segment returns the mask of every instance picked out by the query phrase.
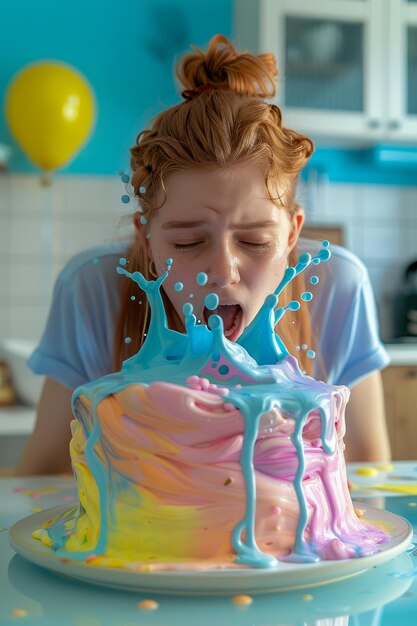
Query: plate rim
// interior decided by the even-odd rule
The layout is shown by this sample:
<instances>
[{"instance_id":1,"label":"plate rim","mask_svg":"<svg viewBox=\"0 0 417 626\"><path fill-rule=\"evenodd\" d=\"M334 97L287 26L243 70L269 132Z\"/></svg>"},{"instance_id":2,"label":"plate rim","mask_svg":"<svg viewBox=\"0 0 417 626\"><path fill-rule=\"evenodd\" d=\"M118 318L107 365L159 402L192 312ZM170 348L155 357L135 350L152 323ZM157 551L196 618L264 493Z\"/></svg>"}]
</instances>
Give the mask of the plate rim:
<instances>
[{"instance_id":1,"label":"plate rim","mask_svg":"<svg viewBox=\"0 0 417 626\"><path fill-rule=\"evenodd\" d=\"M18 554L32 563L71 579L80 580L97 585L133 591L151 591L161 593L180 593L185 595L200 594L227 594L235 591L257 593L279 592L317 586L339 581L349 577L358 575L372 567L387 562L402 553L411 543L413 536L413 529L407 519L392 512L377 508L362 502L352 503L364 510L363 520L369 522L383 521L390 524L397 531L389 542L382 544L380 550L372 555L350 559L330 560L313 563L289 563L280 561L278 567L265 569L256 568L238 569L185 570L139 572L126 569L98 566L68 557L57 556L51 549L32 537L32 532L50 518L74 508L74 504L56 506L27 516L17 521L9 528L8 535L9 543ZM297 581L301 573L305 579ZM286 582L279 580L285 576Z\"/></svg>"}]
</instances>

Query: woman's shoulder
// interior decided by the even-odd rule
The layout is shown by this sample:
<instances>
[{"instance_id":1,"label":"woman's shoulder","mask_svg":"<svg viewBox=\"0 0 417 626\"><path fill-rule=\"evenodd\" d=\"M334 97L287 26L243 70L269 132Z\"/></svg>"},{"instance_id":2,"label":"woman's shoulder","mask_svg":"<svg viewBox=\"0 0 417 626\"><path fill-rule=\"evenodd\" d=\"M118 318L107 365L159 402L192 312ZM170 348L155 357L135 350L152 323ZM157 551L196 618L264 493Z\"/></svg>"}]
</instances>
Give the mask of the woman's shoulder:
<instances>
[{"instance_id":1,"label":"woman's shoulder","mask_svg":"<svg viewBox=\"0 0 417 626\"><path fill-rule=\"evenodd\" d=\"M115 269L119 263L119 259L126 253L129 244L125 242L113 242L99 245L89 248L77 253L69 259L62 269L58 278L59 282L66 284L73 284L79 281L83 282L92 278L98 274L112 276L112 274L116 275Z\"/></svg>"},{"instance_id":2,"label":"woman's shoulder","mask_svg":"<svg viewBox=\"0 0 417 626\"><path fill-rule=\"evenodd\" d=\"M330 259L317 265L310 266L308 273L314 272L320 275L327 284L328 288L330 285L348 288L349 287L353 288L361 285L363 281L368 279L368 273L365 265L355 254L346 248L332 243L329 247L331 254ZM322 247L321 242L308 239L300 239L298 246L300 253L304 252L308 252L313 256L317 254Z\"/></svg>"}]
</instances>

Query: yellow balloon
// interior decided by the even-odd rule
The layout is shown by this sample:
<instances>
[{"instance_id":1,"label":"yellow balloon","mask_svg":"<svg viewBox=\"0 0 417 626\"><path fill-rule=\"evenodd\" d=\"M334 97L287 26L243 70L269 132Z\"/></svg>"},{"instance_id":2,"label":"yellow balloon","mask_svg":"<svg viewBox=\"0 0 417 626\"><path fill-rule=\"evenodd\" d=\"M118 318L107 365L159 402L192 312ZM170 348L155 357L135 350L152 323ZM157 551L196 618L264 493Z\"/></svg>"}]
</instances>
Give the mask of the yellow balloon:
<instances>
[{"instance_id":1,"label":"yellow balloon","mask_svg":"<svg viewBox=\"0 0 417 626\"><path fill-rule=\"evenodd\" d=\"M47 172L56 169L69 161L87 140L93 127L95 116L95 104L93 92L85 78L76 70L70 66L56 61L48 61L33 64L24 68L13 78L6 95L5 106L6 118L13 136L31 161Z\"/></svg>"}]
</instances>

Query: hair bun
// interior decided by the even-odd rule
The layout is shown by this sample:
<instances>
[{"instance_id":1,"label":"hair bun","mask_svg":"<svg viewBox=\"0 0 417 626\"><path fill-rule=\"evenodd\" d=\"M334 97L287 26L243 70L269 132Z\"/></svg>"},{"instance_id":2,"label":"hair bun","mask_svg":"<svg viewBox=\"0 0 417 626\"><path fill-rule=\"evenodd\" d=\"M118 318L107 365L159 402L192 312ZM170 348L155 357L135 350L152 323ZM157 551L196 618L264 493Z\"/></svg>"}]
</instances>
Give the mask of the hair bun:
<instances>
[{"instance_id":1,"label":"hair bun","mask_svg":"<svg viewBox=\"0 0 417 626\"><path fill-rule=\"evenodd\" d=\"M211 39L206 53L195 46L192 52L184 56L177 66L177 77L185 88L183 95L187 99L213 89L224 89L233 91L238 94L263 98L273 97L276 92L276 77L278 73L274 54L262 54L257 56L249 52L238 52L224 35L216 35Z\"/></svg>"}]
</instances>

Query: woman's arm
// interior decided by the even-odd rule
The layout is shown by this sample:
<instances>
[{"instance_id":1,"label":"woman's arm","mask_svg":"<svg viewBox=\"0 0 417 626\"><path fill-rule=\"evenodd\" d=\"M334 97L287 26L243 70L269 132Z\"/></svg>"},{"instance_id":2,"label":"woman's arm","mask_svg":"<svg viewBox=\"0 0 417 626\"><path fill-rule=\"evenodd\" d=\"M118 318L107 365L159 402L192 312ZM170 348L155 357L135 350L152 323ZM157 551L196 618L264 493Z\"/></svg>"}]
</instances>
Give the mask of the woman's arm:
<instances>
[{"instance_id":1,"label":"woman's arm","mask_svg":"<svg viewBox=\"0 0 417 626\"><path fill-rule=\"evenodd\" d=\"M368 375L352 387L350 399L346 411L346 431L345 442L346 446L345 455L347 461L353 461L388 462L391 458L390 446L386 424L382 378L378 370Z\"/></svg>"},{"instance_id":2,"label":"woman's arm","mask_svg":"<svg viewBox=\"0 0 417 626\"><path fill-rule=\"evenodd\" d=\"M19 462L15 472L17 476L71 472L71 466L69 452L69 444L71 436L70 423L72 419L71 400L73 390L59 383L55 380L47 377L43 387L38 407L35 429Z\"/></svg>"}]
</instances>

